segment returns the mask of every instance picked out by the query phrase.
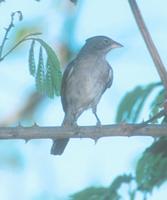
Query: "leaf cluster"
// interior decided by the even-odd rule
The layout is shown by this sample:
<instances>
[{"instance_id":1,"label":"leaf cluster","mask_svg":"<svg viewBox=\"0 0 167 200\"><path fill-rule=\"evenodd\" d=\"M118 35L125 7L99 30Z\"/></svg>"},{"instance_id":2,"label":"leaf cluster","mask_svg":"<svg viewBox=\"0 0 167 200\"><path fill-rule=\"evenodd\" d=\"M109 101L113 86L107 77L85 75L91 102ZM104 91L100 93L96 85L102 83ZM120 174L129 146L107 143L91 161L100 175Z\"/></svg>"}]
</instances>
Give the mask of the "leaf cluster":
<instances>
[{"instance_id":1,"label":"leaf cluster","mask_svg":"<svg viewBox=\"0 0 167 200\"><path fill-rule=\"evenodd\" d=\"M167 139L166 137L162 137L156 141L148 148L147 148L143 154L143 155L139 160L136 169L136 180L138 185L138 189L142 191L149 192L153 192L151 191L155 188L153 187L158 187L162 185L167 179Z\"/></svg>"},{"instance_id":2,"label":"leaf cluster","mask_svg":"<svg viewBox=\"0 0 167 200\"><path fill-rule=\"evenodd\" d=\"M46 42L39 38L33 36L37 36L41 33L33 33L29 34L24 37L19 41L10 49L5 53L3 53L6 42L7 42L9 33L14 26L14 18L17 13L20 22L23 18L23 16L21 11L16 11L11 14L11 20L9 26L5 29L5 33L2 42L0 46L0 60L1 62L5 58L14 50L21 44L26 41L31 41L31 44L29 52L29 71L31 75L35 78L36 87L38 92L41 94L45 95L52 98L57 95L57 96L60 95L60 91L62 75L58 58L55 53L54 51ZM38 54L38 59L35 59L36 51L35 53L34 49L37 42L40 46ZM47 56L44 56L44 50L45 51L45 55Z\"/></svg>"},{"instance_id":3,"label":"leaf cluster","mask_svg":"<svg viewBox=\"0 0 167 200\"><path fill-rule=\"evenodd\" d=\"M91 187L87 189L73 195L71 200L80 200L84 199L93 200L95 199L100 200L120 200L125 198L120 194L120 189L123 184L127 184L129 187L128 195L130 200L134 200L139 192L143 194L143 199L147 200L147 194L151 193L155 187L160 187L167 179L167 137L162 137L155 140L150 147L147 148L143 153L141 157L137 162L136 167L134 171L134 175L127 175L117 176L116 178L108 188L100 187L102 188L97 188ZM159 110L160 105L163 101L164 97L164 90L161 83L152 83L145 86L139 86L134 89L126 94L121 101L120 106L119 104L117 115L115 120L119 122L125 120L132 122L136 122L148 98L153 91L155 94L155 98L151 101L150 106L151 111L154 116ZM167 123L167 118L165 115L161 123ZM131 185L133 185L133 189L131 189Z\"/></svg>"},{"instance_id":4,"label":"leaf cluster","mask_svg":"<svg viewBox=\"0 0 167 200\"><path fill-rule=\"evenodd\" d=\"M120 200L122 198L118 191L122 185L123 184L129 184L133 179L134 178L130 175L120 175L122 176L118 176L113 182L110 187L107 188L103 187L90 187L71 196L71 200L105 200Z\"/></svg>"},{"instance_id":5,"label":"leaf cluster","mask_svg":"<svg viewBox=\"0 0 167 200\"><path fill-rule=\"evenodd\" d=\"M62 75L61 73L59 60L58 59L55 53L51 47L45 42L41 39L37 38L28 38L33 40L32 41L29 53L29 71L31 75L35 78L36 83L36 87L38 91L42 94L46 94L48 96L52 98L56 95L60 95L60 91ZM40 45L39 54L37 64L36 63L35 59L35 55L34 51L35 41L39 43ZM43 49L45 50L47 58L46 59L46 63L44 60Z\"/></svg>"},{"instance_id":6,"label":"leaf cluster","mask_svg":"<svg viewBox=\"0 0 167 200\"><path fill-rule=\"evenodd\" d=\"M148 98L152 92L156 89L160 87L161 88L159 92L157 92L156 96L152 101L150 105L150 107L152 110L152 114L155 114L158 110L160 102L161 103L162 103L164 96L164 90L162 87L162 83L158 82L159 83L152 83L145 86L138 86L131 91L127 93L126 94L121 101L118 107L116 118L116 122L126 121L127 122L136 122L139 117L142 110Z\"/></svg>"},{"instance_id":7,"label":"leaf cluster","mask_svg":"<svg viewBox=\"0 0 167 200\"><path fill-rule=\"evenodd\" d=\"M167 171L166 173L167 165L167 137L162 137L155 140L151 146L146 149L141 157L138 161L136 166L135 175L135 179L137 187L136 186L136 191L142 191L144 194L151 193L155 187L161 186L167 179ZM153 91L156 93L155 97L150 104L150 108L153 116L159 111L160 104L162 104L164 97L164 89L161 83L154 83L144 86L138 86L132 91L126 94L119 105L116 119L117 121L126 120L124 119L134 122L137 120L149 96ZM162 122L162 123L166 123L166 116L164 116ZM154 90L158 88L160 90Z\"/></svg>"}]
</instances>

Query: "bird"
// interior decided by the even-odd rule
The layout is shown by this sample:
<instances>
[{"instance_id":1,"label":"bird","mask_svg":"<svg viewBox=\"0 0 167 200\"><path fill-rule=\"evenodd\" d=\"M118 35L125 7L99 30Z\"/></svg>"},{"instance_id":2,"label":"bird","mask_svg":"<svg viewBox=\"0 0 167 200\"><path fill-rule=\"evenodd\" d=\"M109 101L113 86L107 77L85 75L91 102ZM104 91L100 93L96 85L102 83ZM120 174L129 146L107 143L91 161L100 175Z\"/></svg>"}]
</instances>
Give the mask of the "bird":
<instances>
[{"instance_id":1,"label":"bird","mask_svg":"<svg viewBox=\"0 0 167 200\"><path fill-rule=\"evenodd\" d=\"M94 36L87 39L84 45L79 52L74 60L71 61L67 66L63 74L61 88L61 100L63 108L65 114L64 119L62 123L62 127L77 127L77 120L84 111L88 109L92 109L92 111L97 121L97 126L101 125L100 119L97 114L97 105L106 89L111 87L113 80L113 70L110 65L106 59L106 56L109 51L113 49L123 47L123 45L117 42L106 36L100 36ZM53 141L53 144L51 148L51 154L56 155L61 155L64 151L69 139L58 139Z\"/></svg>"}]
</instances>

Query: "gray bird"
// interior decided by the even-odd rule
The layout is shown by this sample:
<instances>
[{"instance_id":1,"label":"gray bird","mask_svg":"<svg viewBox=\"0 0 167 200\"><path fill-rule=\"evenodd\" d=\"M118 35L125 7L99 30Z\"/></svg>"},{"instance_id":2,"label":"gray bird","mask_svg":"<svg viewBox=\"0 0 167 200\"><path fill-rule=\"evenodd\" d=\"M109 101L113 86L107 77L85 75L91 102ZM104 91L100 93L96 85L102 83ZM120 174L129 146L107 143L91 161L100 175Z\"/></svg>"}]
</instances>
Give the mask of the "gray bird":
<instances>
[{"instance_id":1,"label":"gray bird","mask_svg":"<svg viewBox=\"0 0 167 200\"><path fill-rule=\"evenodd\" d=\"M64 72L62 81L61 92L61 99L65 116L63 121L62 126L66 127L77 126L77 120L82 113L90 107L97 120L97 124L100 125L100 121L97 115L96 111L97 105L101 97L107 88L108 88L112 85L113 77L113 71L111 67L105 58L106 54L112 49L122 47L122 45L108 37L104 36L95 36L87 39L85 44L80 51L75 59L70 63L68 65ZM61 155L63 152L69 140L70 139L59 139L54 141L51 150L51 154L56 155Z\"/></svg>"}]
</instances>

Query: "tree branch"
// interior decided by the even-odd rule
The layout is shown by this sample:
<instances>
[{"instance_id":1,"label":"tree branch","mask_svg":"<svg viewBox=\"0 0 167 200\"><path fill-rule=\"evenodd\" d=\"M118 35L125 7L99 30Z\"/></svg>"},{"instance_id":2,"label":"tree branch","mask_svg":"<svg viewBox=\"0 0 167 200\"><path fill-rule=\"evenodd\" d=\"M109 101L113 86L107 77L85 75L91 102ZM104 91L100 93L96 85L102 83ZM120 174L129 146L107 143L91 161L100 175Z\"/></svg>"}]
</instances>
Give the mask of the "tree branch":
<instances>
[{"instance_id":1,"label":"tree branch","mask_svg":"<svg viewBox=\"0 0 167 200\"><path fill-rule=\"evenodd\" d=\"M119 125L116 124L112 125L104 125L100 127L94 126L80 126L76 128L51 127L37 127L39 126L35 125L32 127L20 127L22 126L14 127L1 127L0 130L0 139L25 139L26 141L32 139L45 139L49 138L52 139L73 138L91 138L95 140L96 140L102 137L117 136L150 136L154 137L167 136L167 125L150 124L145 127L139 129L139 124L121 124Z\"/></svg>"},{"instance_id":2,"label":"tree branch","mask_svg":"<svg viewBox=\"0 0 167 200\"><path fill-rule=\"evenodd\" d=\"M147 28L138 6L136 2L136 0L129 0L129 3L136 21L136 22L143 37L148 49L150 53L157 70L164 86L164 87L167 92L167 72L163 63L157 50L155 45Z\"/></svg>"}]
</instances>

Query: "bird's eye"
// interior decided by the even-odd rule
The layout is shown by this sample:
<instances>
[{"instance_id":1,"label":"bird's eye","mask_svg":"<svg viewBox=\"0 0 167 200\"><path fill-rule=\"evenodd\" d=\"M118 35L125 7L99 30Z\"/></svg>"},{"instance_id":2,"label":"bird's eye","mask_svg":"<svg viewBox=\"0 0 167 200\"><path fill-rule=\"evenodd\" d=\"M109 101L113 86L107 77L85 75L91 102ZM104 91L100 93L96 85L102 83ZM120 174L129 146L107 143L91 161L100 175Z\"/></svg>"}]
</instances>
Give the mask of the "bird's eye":
<instances>
[{"instance_id":1,"label":"bird's eye","mask_svg":"<svg viewBox=\"0 0 167 200\"><path fill-rule=\"evenodd\" d=\"M108 39L104 39L104 44L109 44L109 40Z\"/></svg>"}]
</instances>

